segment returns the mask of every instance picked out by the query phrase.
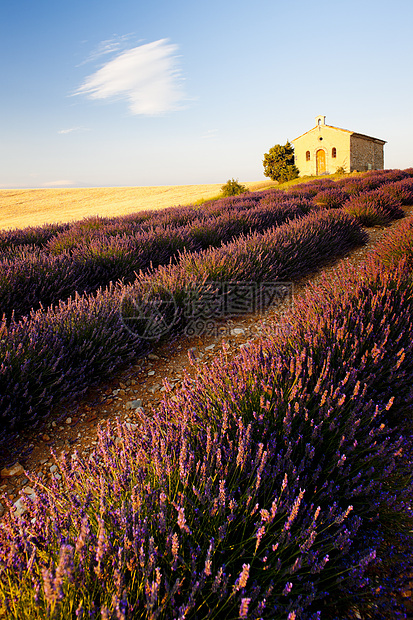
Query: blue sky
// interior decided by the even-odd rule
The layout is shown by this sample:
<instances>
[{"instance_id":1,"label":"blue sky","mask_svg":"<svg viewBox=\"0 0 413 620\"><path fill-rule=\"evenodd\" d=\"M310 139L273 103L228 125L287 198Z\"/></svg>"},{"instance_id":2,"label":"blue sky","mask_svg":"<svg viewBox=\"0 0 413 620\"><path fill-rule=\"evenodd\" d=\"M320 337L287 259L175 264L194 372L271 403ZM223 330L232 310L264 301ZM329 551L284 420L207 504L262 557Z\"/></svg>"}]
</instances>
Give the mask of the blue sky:
<instances>
[{"instance_id":1,"label":"blue sky","mask_svg":"<svg viewBox=\"0 0 413 620\"><path fill-rule=\"evenodd\" d=\"M262 156L275 144L289 141L315 126L315 115L324 114L328 124L385 139L385 168L405 168L413 165L413 71L413 0L359 0L311 2L304 0L85 0L15 0L2 5L0 20L0 115L0 188L170 185L220 183L234 177L244 182L263 180Z\"/></svg>"}]
</instances>

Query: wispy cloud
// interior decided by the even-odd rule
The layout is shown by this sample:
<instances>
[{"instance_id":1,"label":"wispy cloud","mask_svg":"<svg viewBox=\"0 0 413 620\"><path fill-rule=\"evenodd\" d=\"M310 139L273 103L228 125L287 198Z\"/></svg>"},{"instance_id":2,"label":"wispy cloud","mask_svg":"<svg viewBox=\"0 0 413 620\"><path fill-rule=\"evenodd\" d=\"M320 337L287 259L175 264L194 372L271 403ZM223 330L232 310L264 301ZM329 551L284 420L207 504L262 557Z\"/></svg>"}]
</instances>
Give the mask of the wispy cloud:
<instances>
[{"instance_id":1,"label":"wispy cloud","mask_svg":"<svg viewBox=\"0 0 413 620\"><path fill-rule=\"evenodd\" d=\"M123 51L91 75L86 78L84 82L77 90L75 94L83 94L92 99L123 99L128 101L130 111L136 115L156 115L181 108L184 97L181 74L178 64L177 54L178 46L169 43L167 39L163 39Z\"/></svg>"},{"instance_id":2,"label":"wispy cloud","mask_svg":"<svg viewBox=\"0 0 413 620\"><path fill-rule=\"evenodd\" d=\"M210 129L212 130L207 130L201 137L202 139L213 140L217 138L217 133L218 133L216 129Z\"/></svg>"},{"instance_id":3,"label":"wispy cloud","mask_svg":"<svg viewBox=\"0 0 413 620\"><path fill-rule=\"evenodd\" d=\"M119 36L115 35L110 39L105 40L100 43L79 66L95 61L103 56L126 49L128 41L129 41L132 35L130 34Z\"/></svg>"},{"instance_id":4,"label":"wispy cloud","mask_svg":"<svg viewBox=\"0 0 413 620\"><path fill-rule=\"evenodd\" d=\"M67 128L59 130L58 131L57 133L60 134L67 134L75 132L84 131L88 131L88 129L80 126L76 126L76 127Z\"/></svg>"}]
</instances>

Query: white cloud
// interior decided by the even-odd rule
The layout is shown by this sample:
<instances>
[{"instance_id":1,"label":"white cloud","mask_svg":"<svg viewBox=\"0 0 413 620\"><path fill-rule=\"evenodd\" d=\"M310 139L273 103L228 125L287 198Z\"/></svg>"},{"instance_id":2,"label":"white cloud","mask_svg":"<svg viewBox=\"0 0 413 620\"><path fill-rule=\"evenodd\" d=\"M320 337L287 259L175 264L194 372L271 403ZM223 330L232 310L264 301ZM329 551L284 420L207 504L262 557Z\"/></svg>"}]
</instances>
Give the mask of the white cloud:
<instances>
[{"instance_id":1,"label":"white cloud","mask_svg":"<svg viewBox=\"0 0 413 620\"><path fill-rule=\"evenodd\" d=\"M155 115L178 109L184 97L176 53L178 48L175 44L169 44L167 39L162 39L157 41L139 46L122 52L91 75L87 77L75 94L84 94L93 99L123 99L128 101L130 111L136 115Z\"/></svg>"},{"instance_id":2,"label":"white cloud","mask_svg":"<svg viewBox=\"0 0 413 620\"><path fill-rule=\"evenodd\" d=\"M75 127L74 127L58 130L57 134L68 134L74 132L83 131L87 131L89 130L83 127L77 126Z\"/></svg>"}]
</instances>

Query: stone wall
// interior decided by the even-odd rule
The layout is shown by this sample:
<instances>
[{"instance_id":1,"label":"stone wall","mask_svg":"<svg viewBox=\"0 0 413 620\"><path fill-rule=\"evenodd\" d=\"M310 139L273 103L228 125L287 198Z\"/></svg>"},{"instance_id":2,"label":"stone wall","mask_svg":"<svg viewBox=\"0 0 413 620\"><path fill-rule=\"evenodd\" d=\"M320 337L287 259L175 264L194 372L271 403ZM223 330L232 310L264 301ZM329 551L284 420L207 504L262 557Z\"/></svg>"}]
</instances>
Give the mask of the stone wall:
<instances>
[{"instance_id":1,"label":"stone wall","mask_svg":"<svg viewBox=\"0 0 413 620\"><path fill-rule=\"evenodd\" d=\"M373 169L384 169L384 162L383 145L382 141L372 139L355 134L350 136L350 171L364 171Z\"/></svg>"}]
</instances>

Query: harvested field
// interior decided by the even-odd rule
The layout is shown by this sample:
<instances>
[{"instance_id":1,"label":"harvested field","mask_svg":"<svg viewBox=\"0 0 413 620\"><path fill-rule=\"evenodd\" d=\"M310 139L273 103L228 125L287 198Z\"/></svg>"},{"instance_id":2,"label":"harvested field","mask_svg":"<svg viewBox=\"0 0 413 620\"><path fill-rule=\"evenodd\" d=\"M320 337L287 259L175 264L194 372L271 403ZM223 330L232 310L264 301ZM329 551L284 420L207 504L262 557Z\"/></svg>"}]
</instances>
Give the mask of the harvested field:
<instances>
[{"instance_id":1,"label":"harvested field","mask_svg":"<svg viewBox=\"0 0 413 620\"><path fill-rule=\"evenodd\" d=\"M62 223L81 219L85 217L98 215L104 217L118 216L149 209L160 209L176 205L188 205L203 199L208 199L219 195L222 184L132 187L88 188L37 189L0 190L0 229L21 228L28 226L36 226L48 223ZM270 181L244 183L252 191L277 185Z\"/></svg>"}]
</instances>

